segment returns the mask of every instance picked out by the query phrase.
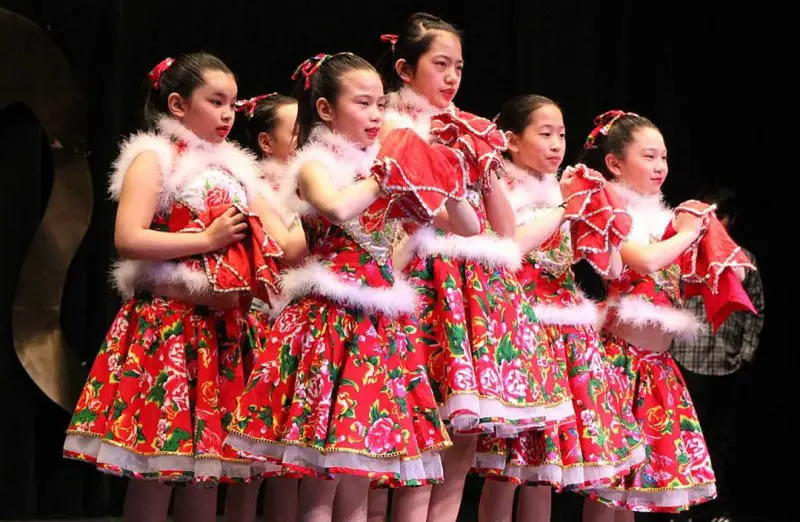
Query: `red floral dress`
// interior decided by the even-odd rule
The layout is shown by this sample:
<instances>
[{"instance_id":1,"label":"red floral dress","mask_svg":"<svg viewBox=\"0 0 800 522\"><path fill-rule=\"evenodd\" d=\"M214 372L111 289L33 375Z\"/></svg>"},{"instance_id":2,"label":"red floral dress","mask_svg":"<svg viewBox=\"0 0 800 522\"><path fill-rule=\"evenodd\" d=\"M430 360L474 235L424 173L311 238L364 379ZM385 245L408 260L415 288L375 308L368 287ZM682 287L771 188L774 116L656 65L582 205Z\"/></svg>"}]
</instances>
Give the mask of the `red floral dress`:
<instances>
[{"instance_id":1,"label":"red floral dress","mask_svg":"<svg viewBox=\"0 0 800 522\"><path fill-rule=\"evenodd\" d=\"M596 500L635 511L656 512L678 512L716 497L715 480L708 451L690 395L677 365L669 352L656 353L643 346L635 346L608 332L604 332L602 338L607 354L614 368L615 387L624 390L623 407L637 420L646 444L646 461L630 474L611 486L598 488L590 493ZM620 279L610 282L608 289L609 322L656 327L668 335L693 335L698 326L693 316L682 308L680 292L681 269L676 263L650 274L641 275L626 267ZM671 212L663 206L658 198L642 196L622 186L617 186L616 191L623 196L634 221L632 239L645 244L660 240L671 218Z\"/></svg>"},{"instance_id":2,"label":"red floral dress","mask_svg":"<svg viewBox=\"0 0 800 522\"><path fill-rule=\"evenodd\" d=\"M252 464L223 451L224 430L244 384L241 351L246 325L242 309L217 310L155 295L147 291L159 283L180 283L192 290L212 291L213 285L207 262L219 260L213 254L205 261L199 257L164 262L122 261L116 270L117 284L127 298L118 313L95 360L70 422L64 447L64 457L88 461L100 470L139 479L157 479L166 481L213 482L220 480L246 480L265 471L278 472L279 468ZM128 141L122 151L112 183L112 194L118 198L122 177L133 159L143 152L155 152L161 163L164 189L151 229L172 232L205 226L197 219L210 208L234 204L246 207L249 159L231 144L212 145L196 137L172 119L160 122L160 134L141 134ZM269 267L274 272L275 265L270 256L280 255L277 245L269 240L264 245Z\"/></svg>"},{"instance_id":3,"label":"red floral dress","mask_svg":"<svg viewBox=\"0 0 800 522\"><path fill-rule=\"evenodd\" d=\"M290 303L277 317L236 410L227 443L252 458L274 462L292 472L317 477L332 477L342 473L368 476L378 485L407 486L438 482L443 478L439 450L450 445L420 356L419 327L414 315L414 290L393 272L391 257L393 241L397 228L392 222L370 235L364 231L365 215L336 226L310 208L300 213L311 255L305 266L284 272L283 289ZM342 188L367 176L375 150L360 151L344 139L323 129L316 129L312 143L299 152L295 164L300 165L312 158L327 165L335 187Z\"/></svg>"},{"instance_id":4,"label":"red floral dress","mask_svg":"<svg viewBox=\"0 0 800 522\"><path fill-rule=\"evenodd\" d=\"M554 364L554 354L514 273L520 266L521 253L513 240L501 238L492 231L487 218L482 193L499 166L505 145L504 137L491 122L451 107L443 111L431 107L424 99L406 88L390 96L390 110L387 119L413 128L430 142L447 146L458 159L454 167L454 175L463 176L468 199L480 219L481 234L467 238L447 234L432 227L408 227L411 258L404 271L419 296L418 314L429 374L443 418L455 432L468 433L494 432L506 436L552 421L564 420L573 414L564 368Z\"/></svg>"},{"instance_id":5,"label":"red floral dress","mask_svg":"<svg viewBox=\"0 0 800 522\"><path fill-rule=\"evenodd\" d=\"M595 326L599 318L595 305L583 296L575 282L571 266L574 262L569 226L566 222L550 239L527 255L517 275L556 353L557 362L568 376L576 416L563 422L550 424L542 430L524 432L518 439L500 439L485 435L479 440L476 461L476 470L492 478L501 478L534 485L547 484L559 489L610 483L617 476L627 474L631 466L644 460L644 449L635 419L621 409L619 396L609 384L612 370ZM549 175L539 179L510 163L506 163L510 198L519 227L533 221L540 209L554 208L562 201L556 176Z\"/></svg>"}]
</instances>

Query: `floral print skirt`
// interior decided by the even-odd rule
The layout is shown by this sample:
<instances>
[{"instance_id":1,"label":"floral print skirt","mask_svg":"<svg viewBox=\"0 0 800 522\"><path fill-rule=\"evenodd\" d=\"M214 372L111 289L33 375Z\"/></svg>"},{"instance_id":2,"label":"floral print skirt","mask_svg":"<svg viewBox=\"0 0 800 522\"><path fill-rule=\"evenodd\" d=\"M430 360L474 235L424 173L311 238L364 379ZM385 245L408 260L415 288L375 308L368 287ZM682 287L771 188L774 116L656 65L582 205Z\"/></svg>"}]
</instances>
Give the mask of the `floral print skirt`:
<instances>
[{"instance_id":1,"label":"floral print skirt","mask_svg":"<svg viewBox=\"0 0 800 522\"><path fill-rule=\"evenodd\" d=\"M281 465L287 473L326 478L347 474L369 477L374 485L412 486L440 482L443 475L439 450L450 446L450 440L440 418L424 366L418 338L418 327L414 316L391 317L342 306L325 297L308 295L294 301L278 316L258 357L229 429L228 444L245 456Z\"/></svg>"},{"instance_id":2,"label":"floral print skirt","mask_svg":"<svg viewBox=\"0 0 800 522\"><path fill-rule=\"evenodd\" d=\"M417 291L421 341L426 354L426 365L442 415L453 431L459 433L494 433L499 436L512 436L522 431L549 423L562 421L574 415L566 374L563 367L556 364L552 347L536 320L534 312L514 274L503 267L491 267L477 262L452 259L442 255L424 257L416 255L406 267L405 274Z\"/></svg>"},{"instance_id":3,"label":"floral print skirt","mask_svg":"<svg viewBox=\"0 0 800 522\"><path fill-rule=\"evenodd\" d=\"M68 427L63 456L93 463L102 471L139 479L197 483L213 483L220 480L249 480L252 476L280 472L280 467L250 462L223 450L224 431L244 385L241 345L246 329L244 315L238 310L215 310L163 297L141 294L126 301L117 315L95 360Z\"/></svg>"}]
</instances>

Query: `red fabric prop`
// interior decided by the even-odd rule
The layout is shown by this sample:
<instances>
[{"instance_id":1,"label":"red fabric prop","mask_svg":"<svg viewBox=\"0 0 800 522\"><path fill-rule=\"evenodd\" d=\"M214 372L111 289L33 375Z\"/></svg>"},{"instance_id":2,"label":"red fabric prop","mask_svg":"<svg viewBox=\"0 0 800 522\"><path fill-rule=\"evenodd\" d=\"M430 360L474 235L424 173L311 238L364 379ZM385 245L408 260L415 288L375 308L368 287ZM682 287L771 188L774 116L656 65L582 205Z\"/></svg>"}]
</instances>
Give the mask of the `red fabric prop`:
<instances>
[{"instance_id":1,"label":"red fabric prop","mask_svg":"<svg viewBox=\"0 0 800 522\"><path fill-rule=\"evenodd\" d=\"M187 213L183 213L185 224L175 223L169 224L180 226L179 232L203 232L212 222L223 214L232 206L245 216L249 229L246 238L217 251L202 254L203 263L207 277L214 291L222 293L233 292L250 293L269 304L271 294L276 295L280 292L278 273L275 258L282 256L283 252L275 241L265 234L260 217L236 204L230 204L214 206L194 219Z\"/></svg>"},{"instance_id":2,"label":"red fabric prop","mask_svg":"<svg viewBox=\"0 0 800 522\"><path fill-rule=\"evenodd\" d=\"M368 209L368 213L380 212L383 221L387 219L410 220L428 224L444 206L448 199L464 199L464 187L444 153L449 152L443 147L438 149L428 144L411 129L396 129L389 134L383 142L372 172L380 184L384 195Z\"/></svg>"},{"instance_id":3,"label":"red fabric prop","mask_svg":"<svg viewBox=\"0 0 800 522\"><path fill-rule=\"evenodd\" d=\"M568 168L568 172L575 172L575 179L567 188L568 192L564 202L566 206L565 219L570 222L572 244L576 259L586 259L599 274L608 276L610 265L610 256L627 238L630 233L632 221L622 202L600 173L583 165Z\"/></svg>"},{"instance_id":4,"label":"red fabric prop","mask_svg":"<svg viewBox=\"0 0 800 522\"><path fill-rule=\"evenodd\" d=\"M493 122L472 114L456 110L451 110L434 116L431 122L430 134L434 142L447 146L457 155L461 157L464 161L459 160L457 164L462 174L465 185L478 185L484 190L490 190L490 176L503 168L503 158L502 154L507 148L507 142L505 136Z\"/></svg>"},{"instance_id":5,"label":"red fabric prop","mask_svg":"<svg viewBox=\"0 0 800 522\"><path fill-rule=\"evenodd\" d=\"M685 297L701 295L704 300L707 316L715 333L733 311L744 310L756 314L755 309L732 268L739 267L751 270L756 270L744 252L730 237L714 213L715 206L691 199L677 207L674 213L688 212L703 219L703 229L699 238L678 258L683 274ZM662 238L667 239L677 234L671 223Z\"/></svg>"}]
</instances>

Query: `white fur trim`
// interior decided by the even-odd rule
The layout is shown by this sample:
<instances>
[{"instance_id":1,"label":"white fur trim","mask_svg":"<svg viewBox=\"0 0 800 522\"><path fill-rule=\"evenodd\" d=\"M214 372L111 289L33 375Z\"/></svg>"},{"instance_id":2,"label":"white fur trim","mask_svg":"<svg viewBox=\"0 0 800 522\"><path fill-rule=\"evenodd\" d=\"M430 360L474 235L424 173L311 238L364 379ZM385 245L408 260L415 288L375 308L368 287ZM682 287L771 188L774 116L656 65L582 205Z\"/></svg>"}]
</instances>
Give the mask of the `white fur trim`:
<instances>
[{"instance_id":1,"label":"white fur trim","mask_svg":"<svg viewBox=\"0 0 800 522\"><path fill-rule=\"evenodd\" d=\"M134 134L122 144L120 155L114 163L109 183L109 195L115 200L119 199L124 176L137 156L145 151L152 151L157 155L161 169L162 185L159 200L159 209L167 210L172 199L180 199L180 190L183 185L210 167L219 167L230 173L250 193L257 189L256 184L258 177L255 157L231 142L213 144L198 137L174 118L162 117L157 124L158 131ZM179 156L175 155L175 148L172 137L187 143L188 150Z\"/></svg>"},{"instance_id":2,"label":"white fur trim","mask_svg":"<svg viewBox=\"0 0 800 522\"><path fill-rule=\"evenodd\" d=\"M140 132L129 137L120 145L120 153L112 165L112 170L109 180L108 193L112 200L119 202L124 176L134 161L143 152L152 152L156 154L161 170L162 178L166 178L171 172L175 154L173 146L169 139L162 135L149 132Z\"/></svg>"},{"instance_id":3,"label":"white fur trim","mask_svg":"<svg viewBox=\"0 0 800 522\"><path fill-rule=\"evenodd\" d=\"M292 181L288 173L287 165L275 160L267 159L259 162L258 167L260 182L258 186L260 193L267 201L273 210L279 215L285 226L290 228L296 224L298 219L297 210L303 206L302 202L297 195L296 186Z\"/></svg>"},{"instance_id":4,"label":"white fur trim","mask_svg":"<svg viewBox=\"0 0 800 522\"><path fill-rule=\"evenodd\" d=\"M649 244L655 239L660 240L673 217L673 212L664 202L661 194L651 195L645 195L635 191L625 184L620 182L613 182L611 184L616 193L625 201L626 209L632 217L632 227L628 239L644 244Z\"/></svg>"},{"instance_id":5,"label":"white fur trim","mask_svg":"<svg viewBox=\"0 0 800 522\"><path fill-rule=\"evenodd\" d=\"M513 271L519 270L521 266L522 255L519 246L511 239L488 234L483 234L467 237L447 234L443 236L437 235L434 227L422 227L409 238L410 251L423 257L438 255L446 256L455 259L475 261L491 267L504 267Z\"/></svg>"},{"instance_id":6,"label":"white fur trim","mask_svg":"<svg viewBox=\"0 0 800 522\"><path fill-rule=\"evenodd\" d=\"M347 281L342 276L331 271L316 260L311 260L301 267L285 271L282 276L282 283L283 295L287 301L309 294L317 294L331 299L343 305L357 307L369 312L380 312L390 316L413 313L416 309L417 300L415 290L405 281L396 277L394 286L387 288L380 288L365 286L354 280Z\"/></svg>"},{"instance_id":7,"label":"white fur trim","mask_svg":"<svg viewBox=\"0 0 800 522\"><path fill-rule=\"evenodd\" d=\"M599 320L600 314L595 303L587 299L577 305L566 307L549 304L538 304L534 305L534 312L538 321L543 324L556 325L596 326Z\"/></svg>"},{"instance_id":8,"label":"white fur trim","mask_svg":"<svg viewBox=\"0 0 800 522\"><path fill-rule=\"evenodd\" d=\"M287 169L287 185L296 191L299 173L304 164L313 161L320 162L327 168L333 188L339 190L351 186L357 179L368 177L377 157L379 146L377 142L373 145L365 149L344 137L330 130L323 125L318 125L312 132L308 143L299 150ZM307 203L303 202L296 211L301 215L313 213L313 209Z\"/></svg>"},{"instance_id":9,"label":"white fur trim","mask_svg":"<svg viewBox=\"0 0 800 522\"><path fill-rule=\"evenodd\" d=\"M543 174L539 175L518 166L507 160L503 164L509 187L507 191L512 208L518 213L527 209L550 208L556 207L561 204L563 200L558 180L555 174Z\"/></svg>"},{"instance_id":10,"label":"white fur trim","mask_svg":"<svg viewBox=\"0 0 800 522\"><path fill-rule=\"evenodd\" d=\"M128 298L134 295L136 289L152 289L161 284L182 284L191 294L203 294L212 290L205 271L193 270L183 262L167 261L120 260L115 262L111 272L111 278L114 286L122 296Z\"/></svg>"},{"instance_id":11,"label":"white fur trim","mask_svg":"<svg viewBox=\"0 0 800 522\"><path fill-rule=\"evenodd\" d=\"M421 138L427 142L431 139L429 135L430 127L430 119L420 118L415 119L409 114L391 108L387 108L385 115L386 124L390 124L396 129L412 129Z\"/></svg>"},{"instance_id":12,"label":"white fur trim","mask_svg":"<svg viewBox=\"0 0 800 522\"><path fill-rule=\"evenodd\" d=\"M704 327L693 313L686 310L667 306L656 305L642 298L634 296L623 296L618 301L608 302L608 306L614 308L616 321L636 327L642 327L655 326L660 327L664 331L686 340L692 340L703 331Z\"/></svg>"},{"instance_id":13,"label":"white fur trim","mask_svg":"<svg viewBox=\"0 0 800 522\"><path fill-rule=\"evenodd\" d=\"M423 96L418 94L408 87L403 87L397 91L390 93L388 97L386 116L386 121L394 124L399 128L411 128L425 141L430 142L430 135L431 119L438 114L456 110L452 104L447 108L443 109L433 105Z\"/></svg>"}]
</instances>

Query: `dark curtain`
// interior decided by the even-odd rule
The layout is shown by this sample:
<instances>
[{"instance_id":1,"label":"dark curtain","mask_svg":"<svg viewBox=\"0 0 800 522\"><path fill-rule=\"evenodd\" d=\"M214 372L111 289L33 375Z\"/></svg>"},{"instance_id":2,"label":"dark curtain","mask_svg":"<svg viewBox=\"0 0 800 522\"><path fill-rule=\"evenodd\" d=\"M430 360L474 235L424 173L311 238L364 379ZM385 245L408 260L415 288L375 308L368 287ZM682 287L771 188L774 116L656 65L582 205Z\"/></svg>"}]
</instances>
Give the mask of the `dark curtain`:
<instances>
[{"instance_id":1,"label":"dark curtain","mask_svg":"<svg viewBox=\"0 0 800 522\"><path fill-rule=\"evenodd\" d=\"M120 137L135 129L142 104L144 73L165 56L202 49L219 55L238 75L240 97L290 89L289 75L300 61L314 53L350 50L374 61L386 49L377 36L397 31L403 19L416 9L437 13L465 30L465 74L457 102L463 108L491 118L509 95L532 92L547 95L562 104L568 131L568 161L576 156L596 114L612 108L624 108L648 116L662 129L669 149L670 177L665 188L668 201L675 204L694 195L702 187L725 184L737 191L742 203L735 237L756 255L763 274L770 315L755 365L752 402L741 406L752 412L752 422L740 427L754 449L740 459L753 465L739 480L745 506L753 514L788 511L788 500L769 495L769 502L762 501L779 480L779 452L764 450L765 442L776 445L788 421L778 413L786 335L773 328L785 290L767 243L777 219L765 178L765 124L754 124L777 100L760 100L766 64L759 56L765 13L729 3L723 9L700 2L548 2L524 0L503 2L217 2L0 0L0 6L31 19L49 33L68 59L86 104L88 147L95 202L91 225L71 266L64 297L62 325L71 346L89 366L119 303L106 281L111 258L114 209L105 196L106 177ZM26 106L13 105L0 110L0 183L3 199L0 222L5 261L0 288L0 411L4 412L0 428L0 518L106 515L120 512L125 482L97 473L89 466L60 459L61 445L69 414L50 402L34 385L17 361L11 339L10 315L16 281L25 250L46 205L52 174L47 138ZM581 502L563 494L555 502L554 520L578 520ZM474 518L481 483L470 480L461 513L465 520ZM4 56L12 56L16 49L0 49L0 75Z\"/></svg>"}]
</instances>

